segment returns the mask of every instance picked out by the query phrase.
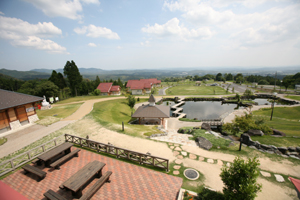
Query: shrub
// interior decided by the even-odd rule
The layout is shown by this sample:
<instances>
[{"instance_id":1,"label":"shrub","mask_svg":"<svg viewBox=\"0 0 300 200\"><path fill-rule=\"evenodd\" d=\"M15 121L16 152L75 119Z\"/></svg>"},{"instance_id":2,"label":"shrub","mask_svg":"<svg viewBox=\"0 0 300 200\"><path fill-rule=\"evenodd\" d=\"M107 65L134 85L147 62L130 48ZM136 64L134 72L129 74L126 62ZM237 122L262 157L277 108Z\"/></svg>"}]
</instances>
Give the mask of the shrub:
<instances>
[{"instance_id":1,"label":"shrub","mask_svg":"<svg viewBox=\"0 0 300 200\"><path fill-rule=\"evenodd\" d=\"M214 191L212 191L206 188L202 188L204 189L199 193L198 192L198 196L194 199L199 200L224 200L224 195L222 193Z\"/></svg>"},{"instance_id":2,"label":"shrub","mask_svg":"<svg viewBox=\"0 0 300 200\"><path fill-rule=\"evenodd\" d=\"M95 89L92 94L96 96L100 95L100 93L101 93L99 89Z\"/></svg>"},{"instance_id":3,"label":"shrub","mask_svg":"<svg viewBox=\"0 0 300 200\"><path fill-rule=\"evenodd\" d=\"M223 167L220 176L225 186L224 185L223 191L225 199L246 200L253 200L257 196L257 192L261 191L262 185L257 183L256 182L259 175L258 166L260 165L259 161L255 156L252 161L249 157L248 162L238 157L236 157L234 161L230 167Z\"/></svg>"},{"instance_id":4,"label":"shrub","mask_svg":"<svg viewBox=\"0 0 300 200\"><path fill-rule=\"evenodd\" d=\"M258 83L258 85L269 85L269 82L265 80L260 80Z\"/></svg>"}]
</instances>

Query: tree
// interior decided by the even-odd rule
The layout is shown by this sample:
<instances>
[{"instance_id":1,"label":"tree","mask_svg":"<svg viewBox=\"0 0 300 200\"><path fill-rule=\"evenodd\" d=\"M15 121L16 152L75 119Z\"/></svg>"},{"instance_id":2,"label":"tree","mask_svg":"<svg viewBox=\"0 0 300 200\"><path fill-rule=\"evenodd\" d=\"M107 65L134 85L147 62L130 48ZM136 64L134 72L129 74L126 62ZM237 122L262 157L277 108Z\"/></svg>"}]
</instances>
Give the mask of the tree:
<instances>
[{"instance_id":1,"label":"tree","mask_svg":"<svg viewBox=\"0 0 300 200\"><path fill-rule=\"evenodd\" d=\"M136 101L135 97L131 95L130 94L127 98L128 104L131 109L133 109L134 105L135 105Z\"/></svg>"},{"instance_id":2,"label":"tree","mask_svg":"<svg viewBox=\"0 0 300 200\"><path fill-rule=\"evenodd\" d=\"M233 76L230 72L226 77L226 81L228 81L233 80Z\"/></svg>"},{"instance_id":3,"label":"tree","mask_svg":"<svg viewBox=\"0 0 300 200\"><path fill-rule=\"evenodd\" d=\"M80 85L82 81L82 76L81 76L79 71L78 68L73 60L71 62L67 61L66 65L64 67L64 75L66 75L68 79L72 93L73 93L73 95L77 96L77 89Z\"/></svg>"},{"instance_id":4,"label":"tree","mask_svg":"<svg viewBox=\"0 0 300 200\"><path fill-rule=\"evenodd\" d=\"M234 78L236 82L236 83L240 83L244 82L244 79L242 74L240 73L239 73L235 76L234 77Z\"/></svg>"},{"instance_id":5,"label":"tree","mask_svg":"<svg viewBox=\"0 0 300 200\"><path fill-rule=\"evenodd\" d=\"M99 77L98 76L97 74L94 84L95 82L94 87L97 88L101 82Z\"/></svg>"},{"instance_id":6,"label":"tree","mask_svg":"<svg viewBox=\"0 0 300 200\"><path fill-rule=\"evenodd\" d=\"M246 89L244 93L244 97L245 96L248 101L250 98L253 94L253 93L250 89Z\"/></svg>"},{"instance_id":7,"label":"tree","mask_svg":"<svg viewBox=\"0 0 300 200\"><path fill-rule=\"evenodd\" d=\"M287 75L289 76L285 76L283 79L282 85L285 87L285 91L287 91L287 88L292 84L293 80L291 75Z\"/></svg>"},{"instance_id":8,"label":"tree","mask_svg":"<svg viewBox=\"0 0 300 200\"><path fill-rule=\"evenodd\" d=\"M54 70L53 70L51 75L48 80L52 82L57 86L60 88L58 89L64 89L62 88L66 87L66 83L63 76L60 72L58 73Z\"/></svg>"},{"instance_id":9,"label":"tree","mask_svg":"<svg viewBox=\"0 0 300 200\"><path fill-rule=\"evenodd\" d=\"M218 73L216 76L216 80L219 81L223 81L224 78L223 77L221 73Z\"/></svg>"},{"instance_id":10,"label":"tree","mask_svg":"<svg viewBox=\"0 0 300 200\"><path fill-rule=\"evenodd\" d=\"M37 95L41 97L44 95L47 97L55 97L59 95L59 89L53 82L49 81L47 81L40 83L36 88L36 95Z\"/></svg>"},{"instance_id":11,"label":"tree","mask_svg":"<svg viewBox=\"0 0 300 200\"><path fill-rule=\"evenodd\" d=\"M223 167L220 176L225 186L224 185L223 191L225 199L246 200L253 200L257 196L257 192L261 191L262 185L257 183L257 179L259 175L258 166L260 165L259 160L255 157L252 159L248 158L248 162L238 157L236 157L234 161L230 167Z\"/></svg>"}]
</instances>

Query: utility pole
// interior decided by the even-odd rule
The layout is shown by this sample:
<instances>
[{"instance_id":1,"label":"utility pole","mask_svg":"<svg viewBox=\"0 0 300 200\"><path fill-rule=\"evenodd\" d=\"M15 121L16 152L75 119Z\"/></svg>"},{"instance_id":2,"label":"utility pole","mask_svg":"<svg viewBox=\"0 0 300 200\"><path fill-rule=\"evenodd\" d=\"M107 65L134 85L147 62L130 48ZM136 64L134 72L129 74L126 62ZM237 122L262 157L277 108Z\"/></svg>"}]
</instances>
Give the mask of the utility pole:
<instances>
[{"instance_id":1,"label":"utility pole","mask_svg":"<svg viewBox=\"0 0 300 200\"><path fill-rule=\"evenodd\" d=\"M276 84L277 72L276 70L275 77L274 90L275 92Z\"/></svg>"}]
</instances>

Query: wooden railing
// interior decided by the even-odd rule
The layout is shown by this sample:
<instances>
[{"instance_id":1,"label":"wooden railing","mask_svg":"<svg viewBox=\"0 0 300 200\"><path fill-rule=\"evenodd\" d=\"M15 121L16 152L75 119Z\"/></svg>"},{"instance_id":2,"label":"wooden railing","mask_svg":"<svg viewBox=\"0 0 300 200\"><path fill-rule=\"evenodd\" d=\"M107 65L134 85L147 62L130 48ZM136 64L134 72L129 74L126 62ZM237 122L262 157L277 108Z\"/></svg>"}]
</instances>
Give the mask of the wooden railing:
<instances>
[{"instance_id":1,"label":"wooden railing","mask_svg":"<svg viewBox=\"0 0 300 200\"><path fill-rule=\"evenodd\" d=\"M5 175L5 174L10 172L21 166L30 161L34 159L38 156L42 154L46 151L48 151L58 145L64 142L63 137L60 136L34 148L28 151L14 157L1 163L0 164L0 176Z\"/></svg>"},{"instance_id":2,"label":"wooden railing","mask_svg":"<svg viewBox=\"0 0 300 200\"><path fill-rule=\"evenodd\" d=\"M80 145L82 147L87 147L96 150L97 152L101 152L109 154L114 155L118 158L124 158L132 161L137 162L142 165L143 164L152 166L164 169L169 172L169 160L164 158L154 156L147 154L137 152L121 148L113 146L113 145L106 144L91 140L71 135L67 134L65 134L65 141Z\"/></svg>"}]
</instances>

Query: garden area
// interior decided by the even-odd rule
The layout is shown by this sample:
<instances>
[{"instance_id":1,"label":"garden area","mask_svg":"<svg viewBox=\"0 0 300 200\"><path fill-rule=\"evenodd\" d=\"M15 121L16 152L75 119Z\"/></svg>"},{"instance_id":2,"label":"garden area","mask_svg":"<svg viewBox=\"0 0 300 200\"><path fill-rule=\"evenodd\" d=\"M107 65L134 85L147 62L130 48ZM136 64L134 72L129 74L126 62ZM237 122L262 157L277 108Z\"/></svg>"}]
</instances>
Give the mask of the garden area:
<instances>
[{"instance_id":1,"label":"garden area","mask_svg":"<svg viewBox=\"0 0 300 200\"><path fill-rule=\"evenodd\" d=\"M167 95L225 95L230 93L226 91L226 90L221 87L215 86L207 86L203 85L199 86L195 86L195 83L191 83L191 84L178 85L167 89L166 92Z\"/></svg>"}]
</instances>

